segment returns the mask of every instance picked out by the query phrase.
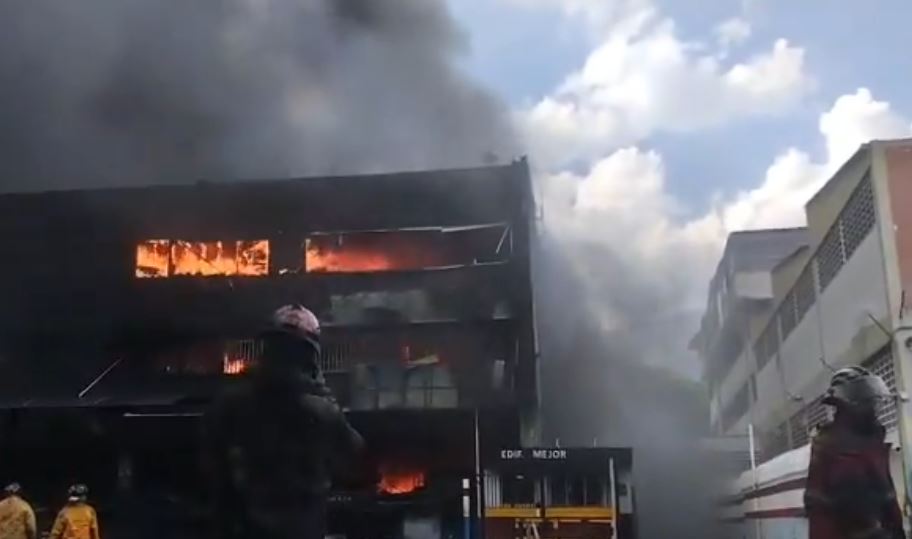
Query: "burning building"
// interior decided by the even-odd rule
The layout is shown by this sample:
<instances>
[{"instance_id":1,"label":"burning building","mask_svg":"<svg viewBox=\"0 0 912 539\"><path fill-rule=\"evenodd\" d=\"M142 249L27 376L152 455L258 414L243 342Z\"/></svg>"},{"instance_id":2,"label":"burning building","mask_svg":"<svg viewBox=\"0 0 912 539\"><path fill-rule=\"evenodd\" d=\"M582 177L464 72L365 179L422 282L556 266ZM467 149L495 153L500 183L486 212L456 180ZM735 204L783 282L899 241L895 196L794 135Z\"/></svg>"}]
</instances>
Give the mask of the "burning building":
<instances>
[{"instance_id":1,"label":"burning building","mask_svg":"<svg viewBox=\"0 0 912 539\"><path fill-rule=\"evenodd\" d=\"M530 275L530 238L534 204L525 160L486 168L379 175L0 195L0 239L7 261L0 270L0 478L22 481L44 507L72 480L90 482L103 510L115 517L126 492L154 496L172 518L193 520L199 503L198 418L217 392L255 367L261 346L256 338L265 314L281 304L298 301L314 310L323 322L325 342L322 362L329 383L370 448L363 472L342 485L332 499L331 531L353 537L379 533L401 537L411 526L449 537L477 536L483 504L479 455L492 449L536 442L538 430L537 358Z\"/></svg>"}]
</instances>

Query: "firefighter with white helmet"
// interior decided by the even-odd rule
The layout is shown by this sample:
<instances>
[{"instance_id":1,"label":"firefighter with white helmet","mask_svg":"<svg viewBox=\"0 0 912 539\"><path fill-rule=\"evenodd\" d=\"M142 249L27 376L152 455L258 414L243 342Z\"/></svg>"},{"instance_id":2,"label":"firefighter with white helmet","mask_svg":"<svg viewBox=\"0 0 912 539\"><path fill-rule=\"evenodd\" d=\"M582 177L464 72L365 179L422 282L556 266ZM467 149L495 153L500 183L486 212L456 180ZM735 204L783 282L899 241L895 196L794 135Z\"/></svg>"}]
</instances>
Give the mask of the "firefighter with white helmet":
<instances>
[{"instance_id":1,"label":"firefighter with white helmet","mask_svg":"<svg viewBox=\"0 0 912 539\"><path fill-rule=\"evenodd\" d=\"M835 371L823 402L836 408L833 421L823 426L813 441L805 499L805 506L809 523L809 539L904 539L902 518L889 468L889 444L884 443L885 429L878 420L878 409L885 400L892 398L891 392L882 378L859 366L854 366Z\"/></svg>"},{"instance_id":2,"label":"firefighter with white helmet","mask_svg":"<svg viewBox=\"0 0 912 539\"><path fill-rule=\"evenodd\" d=\"M75 484L69 487L67 503L58 514L48 539L100 539L100 533L97 515L94 509L87 501L89 491L87 486L83 484Z\"/></svg>"},{"instance_id":3,"label":"firefighter with white helmet","mask_svg":"<svg viewBox=\"0 0 912 539\"><path fill-rule=\"evenodd\" d=\"M353 456L362 443L360 435L350 426L325 383L319 364L321 348L319 322L312 312L300 305L287 305L275 310L262 334L263 352L258 365L242 386L225 395L207 415L205 423L207 463L212 477L215 525L217 537L255 539L324 537L325 501L330 487L330 467L336 459Z\"/></svg>"},{"instance_id":4,"label":"firefighter with white helmet","mask_svg":"<svg viewBox=\"0 0 912 539\"><path fill-rule=\"evenodd\" d=\"M11 483L5 486L0 497L0 539L35 539L37 535L36 520L35 514L31 506L22 498L21 487L18 483Z\"/></svg>"}]
</instances>

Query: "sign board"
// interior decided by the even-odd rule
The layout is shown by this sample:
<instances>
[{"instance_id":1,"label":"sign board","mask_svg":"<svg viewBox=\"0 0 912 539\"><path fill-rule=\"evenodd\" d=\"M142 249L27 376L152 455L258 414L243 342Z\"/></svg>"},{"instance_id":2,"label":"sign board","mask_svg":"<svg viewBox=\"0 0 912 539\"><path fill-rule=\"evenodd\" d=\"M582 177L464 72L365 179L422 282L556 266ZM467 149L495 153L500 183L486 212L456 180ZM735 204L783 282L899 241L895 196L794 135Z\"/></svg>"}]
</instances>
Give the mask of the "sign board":
<instances>
[{"instance_id":1,"label":"sign board","mask_svg":"<svg viewBox=\"0 0 912 539\"><path fill-rule=\"evenodd\" d=\"M567 449L545 448L533 449L529 449L502 449L500 452L500 460L523 460L527 459L536 460L567 460Z\"/></svg>"},{"instance_id":2,"label":"sign board","mask_svg":"<svg viewBox=\"0 0 912 539\"><path fill-rule=\"evenodd\" d=\"M577 470L583 472L593 470L606 469L610 460L614 461L616 465L622 469L629 469L633 466L631 448L572 448L540 447L538 448L501 448L487 453L483 465L486 469L522 472L525 471L530 473L536 470L542 470L561 469L570 472Z\"/></svg>"}]
</instances>

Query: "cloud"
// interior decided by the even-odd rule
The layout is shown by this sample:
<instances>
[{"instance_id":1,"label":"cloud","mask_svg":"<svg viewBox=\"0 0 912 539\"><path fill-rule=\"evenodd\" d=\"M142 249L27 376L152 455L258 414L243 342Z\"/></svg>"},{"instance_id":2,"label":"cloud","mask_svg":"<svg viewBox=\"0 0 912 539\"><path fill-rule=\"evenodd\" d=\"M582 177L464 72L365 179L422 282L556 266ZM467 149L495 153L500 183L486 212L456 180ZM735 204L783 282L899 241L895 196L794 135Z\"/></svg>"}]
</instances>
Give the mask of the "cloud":
<instances>
[{"instance_id":1,"label":"cloud","mask_svg":"<svg viewBox=\"0 0 912 539\"><path fill-rule=\"evenodd\" d=\"M718 46L723 49L728 49L745 41L751 36L752 28L748 21L740 17L734 17L724 21L716 26L715 31Z\"/></svg>"},{"instance_id":2,"label":"cloud","mask_svg":"<svg viewBox=\"0 0 912 539\"><path fill-rule=\"evenodd\" d=\"M780 39L768 50L739 63L726 65L714 54L706 52L708 44L682 41L677 35L671 19L648 16L628 25L627 31L612 32L591 52L581 68L567 77L555 91L517 113L517 118L532 154L547 168L559 168L572 163L591 161L605 155L607 149L634 143L657 131L688 132L723 124L737 118L782 113L814 89L814 81L805 70L804 49Z\"/></svg>"},{"instance_id":3,"label":"cloud","mask_svg":"<svg viewBox=\"0 0 912 539\"><path fill-rule=\"evenodd\" d=\"M714 211L727 230L796 226L805 225L804 204L862 144L871 140L907 137L912 135L912 126L907 119L893 110L887 102L875 100L868 88L861 88L852 94L847 94L836 99L831 109L820 116L819 129L826 147L825 159L815 163L808 153L796 148L790 148L777 157L767 171L764 180L757 188L743 192Z\"/></svg>"},{"instance_id":4,"label":"cloud","mask_svg":"<svg viewBox=\"0 0 912 539\"><path fill-rule=\"evenodd\" d=\"M829 165L831 171L847 158L862 144L869 140L906 137L910 135L910 120L892 110L889 103L875 100L868 88L860 88L853 94L843 95L837 99L832 109L820 118L819 129L826 139Z\"/></svg>"},{"instance_id":5,"label":"cloud","mask_svg":"<svg viewBox=\"0 0 912 539\"><path fill-rule=\"evenodd\" d=\"M790 147L775 158L755 187L717 200L705 214L691 219L682 218L681 205L667 190L665 163L659 153L631 146L619 149L596 161L586 172L541 174L540 181L545 210L544 228L551 242L565 252L568 268L583 290L579 295L606 331L616 332L618 338L631 339L646 361L696 373L696 362L684 352L687 339L696 328L705 300L706 287L728 233L750 228L804 225L804 204L861 144L872 139L912 135L911 123L884 102L875 100L865 88L840 97L819 119L819 130L827 150L823 159L815 160L808 152Z\"/></svg>"}]
</instances>

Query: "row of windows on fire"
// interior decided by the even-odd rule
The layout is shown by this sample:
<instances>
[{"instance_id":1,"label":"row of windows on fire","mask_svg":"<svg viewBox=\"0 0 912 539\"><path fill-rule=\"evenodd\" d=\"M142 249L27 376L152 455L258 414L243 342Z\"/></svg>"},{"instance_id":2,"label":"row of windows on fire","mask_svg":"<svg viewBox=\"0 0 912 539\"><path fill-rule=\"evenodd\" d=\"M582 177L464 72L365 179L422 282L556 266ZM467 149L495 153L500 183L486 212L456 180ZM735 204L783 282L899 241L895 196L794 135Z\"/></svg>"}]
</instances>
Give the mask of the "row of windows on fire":
<instances>
[{"instance_id":1,"label":"row of windows on fire","mask_svg":"<svg viewBox=\"0 0 912 539\"><path fill-rule=\"evenodd\" d=\"M852 256L862 242L873 229L876 221L876 212L870 174L863 177L823 240L816 253L811 258L791 289L786 295L767 325L753 344L752 349L759 373L778 352L780 344L786 340L815 304L818 296L832 283L839 271ZM747 409L749 391L756 397L755 379L752 375L724 408L720 417L721 429L724 431L740 418ZM724 362L725 369L716 375L714 384L726 376L734 364L734 358L740 357L744 342L739 341L734 354L731 349L725 351L729 360Z\"/></svg>"},{"instance_id":2,"label":"row of windows on fire","mask_svg":"<svg viewBox=\"0 0 912 539\"><path fill-rule=\"evenodd\" d=\"M136 245L135 276L139 278L159 278L175 276L263 276L272 273L297 273L302 267L305 272L358 272L408 270L487 263L504 262L512 252L512 229L505 225L485 225L469 228L322 234L314 234L305 239L297 260L290 264L301 266L275 270L271 265L272 245L267 239L238 241L196 241L161 239L145 240Z\"/></svg>"},{"instance_id":3,"label":"row of windows on fire","mask_svg":"<svg viewBox=\"0 0 912 539\"><path fill-rule=\"evenodd\" d=\"M344 343L326 343L321 360L323 372L348 374L345 395L340 395L352 409L435 408L453 408L460 405L461 393L449 362L434 350L447 350L449 361L467 357L490 357L500 355L505 350L488 341L473 341L461 333L410 334L411 344L404 346L399 345L402 335L366 335L352 336ZM159 372L172 375L211 375L215 374L240 375L255 365L262 351L261 341L249 339L225 343L212 342L165 352L156 356L152 363ZM498 390L504 383L506 360L493 359L485 363L490 367L490 388Z\"/></svg>"}]
</instances>

